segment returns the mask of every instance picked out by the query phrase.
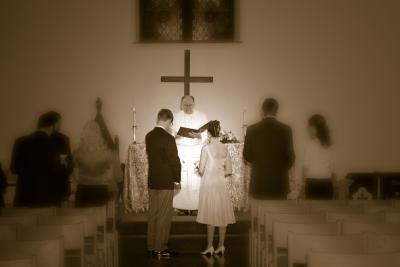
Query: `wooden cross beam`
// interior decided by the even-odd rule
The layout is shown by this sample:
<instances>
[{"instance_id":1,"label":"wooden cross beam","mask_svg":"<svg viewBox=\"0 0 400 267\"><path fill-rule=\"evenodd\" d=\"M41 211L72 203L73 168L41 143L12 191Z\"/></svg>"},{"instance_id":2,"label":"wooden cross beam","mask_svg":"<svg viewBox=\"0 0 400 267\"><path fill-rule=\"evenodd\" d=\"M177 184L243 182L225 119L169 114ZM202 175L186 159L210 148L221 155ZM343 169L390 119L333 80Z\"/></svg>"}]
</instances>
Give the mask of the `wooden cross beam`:
<instances>
[{"instance_id":1,"label":"wooden cross beam","mask_svg":"<svg viewBox=\"0 0 400 267\"><path fill-rule=\"evenodd\" d=\"M184 83L184 95L190 95L190 84L193 83L212 83L213 81L213 77L211 76L190 76L190 50L185 50L184 67L184 76L162 76L161 78L161 82L163 82Z\"/></svg>"}]
</instances>

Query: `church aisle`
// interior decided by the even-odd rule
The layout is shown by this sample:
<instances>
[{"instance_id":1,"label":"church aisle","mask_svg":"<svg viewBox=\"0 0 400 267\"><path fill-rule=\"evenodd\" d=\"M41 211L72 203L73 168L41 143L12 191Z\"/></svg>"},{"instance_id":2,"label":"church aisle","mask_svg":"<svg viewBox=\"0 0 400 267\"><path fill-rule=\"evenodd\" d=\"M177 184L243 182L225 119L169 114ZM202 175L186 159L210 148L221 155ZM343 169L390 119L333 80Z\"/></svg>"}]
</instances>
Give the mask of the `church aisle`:
<instances>
[{"instance_id":1,"label":"church aisle","mask_svg":"<svg viewBox=\"0 0 400 267\"><path fill-rule=\"evenodd\" d=\"M179 256L169 259L158 260L149 256L146 250L146 231L147 227L146 218L146 214L137 214L123 215L118 225L119 241L120 267L137 266L167 266L176 267L185 266L200 267L204 266L227 267L244 267L248 266L248 244L249 216L240 212L237 216L238 222L228 228L226 240L227 253L223 256L207 257L200 255L200 251L204 250L206 239L206 227L196 223L194 216L175 216L172 225L170 243L171 249L175 250L180 253ZM215 236L215 244L217 244L218 235Z\"/></svg>"}]
</instances>

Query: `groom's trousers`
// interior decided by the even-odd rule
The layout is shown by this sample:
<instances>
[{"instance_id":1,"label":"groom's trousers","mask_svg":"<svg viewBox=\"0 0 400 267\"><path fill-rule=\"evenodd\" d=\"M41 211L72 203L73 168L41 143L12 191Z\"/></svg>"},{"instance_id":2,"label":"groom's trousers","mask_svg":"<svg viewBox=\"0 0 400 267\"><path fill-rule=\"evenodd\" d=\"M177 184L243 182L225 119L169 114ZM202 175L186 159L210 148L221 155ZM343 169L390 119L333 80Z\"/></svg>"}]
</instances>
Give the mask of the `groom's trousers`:
<instances>
[{"instance_id":1,"label":"groom's trousers","mask_svg":"<svg viewBox=\"0 0 400 267\"><path fill-rule=\"evenodd\" d=\"M149 189L149 212L148 219L147 240L148 250L162 251L168 248L168 242L170 234L170 231L173 214L173 206L172 208L174 194L174 190L159 190Z\"/></svg>"}]
</instances>

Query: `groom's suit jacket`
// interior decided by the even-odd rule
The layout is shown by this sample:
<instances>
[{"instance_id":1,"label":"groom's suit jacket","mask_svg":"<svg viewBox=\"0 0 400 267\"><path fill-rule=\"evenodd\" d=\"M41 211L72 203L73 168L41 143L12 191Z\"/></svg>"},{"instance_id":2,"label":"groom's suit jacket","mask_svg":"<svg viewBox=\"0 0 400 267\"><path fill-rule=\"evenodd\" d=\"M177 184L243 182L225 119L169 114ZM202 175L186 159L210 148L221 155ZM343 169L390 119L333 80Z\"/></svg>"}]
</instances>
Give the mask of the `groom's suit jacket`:
<instances>
[{"instance_id":1,"label":"groom's suit jacket","mask_svg":"<svg viewBox=\"0 0 400 267\"><path fill-rule=\"evenodd\" d=\"M149 168L148 171L148 183L149 189L164 190L174 190L174 182L180 182L181 178L181 165L174 137L162 128L160 127L156 127L146 135L146 148L148 159Z\"/></svg>"},{"instance_id":2,"label":"groom's suit jacket","mask_svg":"<svg viewBox=\"0 0 400 267\"><path fill-rule=\"evenodd\" d=\"M252 163L252 172L250 186L250 195L257 199L286 199L289 189L289 182L288 173L294 162L295 157L293 148L292 131L290 127L280 122L273 118L268 117L260 122L249 127L246 135L243 154L245 161Z\"/></svg>"}]
</instances>

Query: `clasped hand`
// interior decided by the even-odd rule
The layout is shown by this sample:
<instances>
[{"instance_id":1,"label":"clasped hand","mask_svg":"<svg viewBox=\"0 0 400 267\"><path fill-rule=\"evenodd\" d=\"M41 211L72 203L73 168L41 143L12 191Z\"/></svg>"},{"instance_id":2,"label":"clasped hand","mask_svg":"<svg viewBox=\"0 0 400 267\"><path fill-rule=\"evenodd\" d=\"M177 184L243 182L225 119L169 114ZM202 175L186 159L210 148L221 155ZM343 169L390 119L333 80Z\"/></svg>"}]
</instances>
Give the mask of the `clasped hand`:
<instances>
[{"instance_id":1,"label":"clasped hand","mask_svg":"<svg viewBox=\"0 0 400 267\"><path fill-rule=\"evenodd\" d=\"M180 190L181 188L181 184L179 183L174 183L174 190Z\"/></svg>"},{"instance_id":2,"label":"clasped hand","mask_svg":"<svg viewBox=\"0 0 400 267\"><path fill-rule=\"evenodd\" d=\"M193 131L191 131L190 133L189 131L189 136L192 138L196 139L200 139L201 137L201 133L197 133Z\"/></svg>"}]
</instances>

